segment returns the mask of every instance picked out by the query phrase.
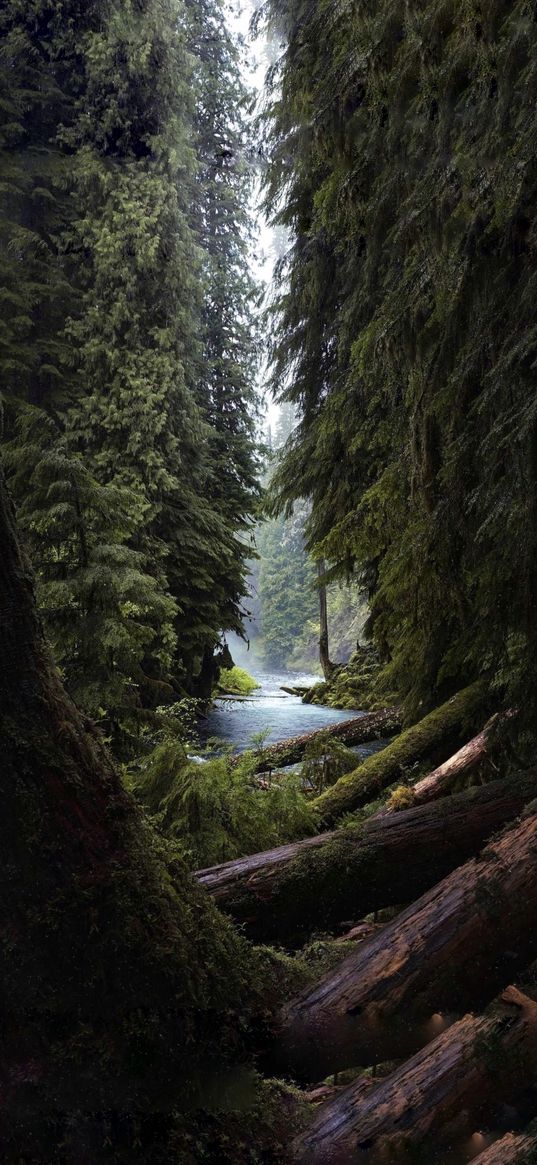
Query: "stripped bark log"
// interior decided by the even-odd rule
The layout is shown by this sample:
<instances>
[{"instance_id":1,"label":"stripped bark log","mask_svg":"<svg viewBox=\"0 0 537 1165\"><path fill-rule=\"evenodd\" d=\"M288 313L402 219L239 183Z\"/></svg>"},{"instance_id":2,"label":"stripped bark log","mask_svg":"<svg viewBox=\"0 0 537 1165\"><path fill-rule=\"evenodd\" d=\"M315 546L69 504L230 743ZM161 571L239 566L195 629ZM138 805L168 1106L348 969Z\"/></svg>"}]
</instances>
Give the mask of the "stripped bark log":
<instances>
[{"instance_id":1,"label":"stripped bark log","mask_svg":"<svg viewBox=\"0 0 537 1165\"><path fill-rule=\"evenodd\" d=\"M325 736L339 740L350 747L392 736L401 730L401 711L395 707L378 711L333 724L316 731L281 741L262 749L258 756L255 772L259 773L297 763L301 760L308 746L316 740ZM239 762L242 754L235 758L235 763Z\"/></svg>"},{"instance_id":2,"label":"stripped bark log","mask_svg":"<svg viewBox=\"0 0 537 1165\"><path fill-rule=\"evenodd\" d=\"M375 1165L415 1161L416 1147L422 1152L434 1142L435 1153L449 1142L452 1151L459 1149L459 1160L467 1159L468 1142L486 1111L489 1118L496 1103L516 1098L537 1066L537 1005L513 987L509 987L485 1016L467 1015L370 1091L364 1090L361 1079L319 1109L312 1124L293 1144L293 1158L300 1165L355 1165L359 1162Z\"/></svg>"},{"instance_id":3,"label":"stripped bark log","mask_svg":"<svg viewBox=\"0 0 537 1165\"><path fill-rule=\"evenodd\" d=\"M409 789L412 805L425 804L443 797L457 778L472 771L486 760L490 758L499 745L501 740L498 730L501 720L515 715L512 711L501 717L498 713L490 719L482 731L445 762ZM389 803L383 812L388 813L396 812L397 806Z\"/></svg>"},{"instance_id":4,"label":"stripped bark log","mask_svg":"<svg viewBox=\"0 0 537 1165\"><path fill-rule=\"evenodd\" d=\"M329 833L197 872L197 879L223 908L246 927L248 935L256 941L278 940L296 946L314 930L336 930L343 919L358 919L368 912L414 899L477 851L491 834L518 814L537 794L537 768L505 782L497 782L462 793L430 806L422 806L384 817L374 817L361 826Z\"/></svg>"},{"instance_id":5,"label":"stripped bark log","mask_svg":"<svg viewBox=\"0 0 537 1165\"><path fill-rule=\"evenodd\" d=\"M474 1165L534 1165L537 1158L537 1133L527 1132L529 1133L509 1133L472 1159Z\"/></svg>"},{"instance_id":6,"label":"stripped bark log","mask_svg":"<svg viewBox=\"0 0 537 1165\"><path fill-rule=\"evenodd\" d=\"M429 1040L435 1027L431 1017L436 1013L478 1006L537 951L535 912L537 908L537 812L533 812L487 847L481 856L458 868L369 940L365 941L332 973L282 1010L277 1035L277 1061L305 1080L323 1079L329 1072L359 1064L373 1063L409 1055Z\"/></svg>"},{"instance_id":7,"label":"stripped bark log","mask_svg":"<svg viewBox=\"0 0 537 1165\"><path fill-rule=\"evenodd\" d=\"M313 802L324 824L331 825L342 815L370 802L399 777L404 769L434 751L457 740L463 731L481 713L486 702L486 690L481 683L475 683L452 698L421 721L404 732L381 752L369 757L354 771L343 776Z\"/></svg>"}]
</instances>

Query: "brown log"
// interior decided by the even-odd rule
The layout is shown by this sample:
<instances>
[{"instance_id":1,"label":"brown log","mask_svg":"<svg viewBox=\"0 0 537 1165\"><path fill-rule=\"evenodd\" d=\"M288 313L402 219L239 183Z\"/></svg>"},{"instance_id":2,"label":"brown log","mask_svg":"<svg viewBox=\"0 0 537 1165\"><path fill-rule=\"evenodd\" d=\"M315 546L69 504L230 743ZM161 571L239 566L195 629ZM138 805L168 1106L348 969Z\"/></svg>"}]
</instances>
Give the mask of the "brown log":
<instances>
[{"instance_id":1,"label":"brown log","mask_svg":"<svg viewBox=\"0 0 537 1165\"><path fill-rule=\"evenodd\" d=\"M495 1142L476 1157L471 1158L473 1165L534 1165L537 1158L537 1134L530 1132L525 1133L510 1133Z\"/></svg>"},{"instance_id":2,"label":"brown log","mask_svg":"<svg viewBox=\"0 0 537 1165\"><path fill-rule=\"evenodd\" d=\"M501 739L498 729L502 719L513 717L514 712L510 711L502 718L498 713L490 719L482 731L445 762L419 781L414 786L409 788L409 794L413 805L427 804L444 796L457 778L472 771L491 756L498 747ZM383 812L388 813L396 811L396 805L388 804Z\"/></svg>"},{"instance_id":3,"label":"brown log","mask_svg":"<svg viewBox=\"0 0 537 1165\"><path fill-rule=\"evenodd\" d=\"M370 713L344 721L338 722L312 732L284 740L264 748L259 753L255 770L259 773L297 763L301 760L308 746L316 740L325 736L339 740L350 747L395 735L401 728L401 711L397 708L390 708ZM237 764L242 754L234 759Z\"/></svg>"},{"instance_id":4,"label":"brown log","mask_svg":"<svg viewBox=\"0 0 537 1165\"><path fill-rule=\"evenodd\" d=\"M418 723L407 729L381 752L367 758L357 769L343 776L313 802L324 824L332 825L344 814L352 811L374 800L382 791L399 778L408 766L442 748L459 743L462 734L482 711L487 699L485 686L478 682L459 693L428 715Z\"/></svg>"},{"instance_id":5,"label":"brown log","mask_svg":"<svg viewBox=\"0 0 537 1165\"><path fill-rule=\"evenodd\" d=\"M537 813L533 812L487 847L484 853L454 871L344 960L338 969L282 1010L278 1034L278 1063L283 1063L299 1077L311 1081L324 1078L330 1072L358 1064L379 1062L410 1054L429 1040L434 1027L432 1015L479 1006L537 951Z\"/></svg>"},{"instance_id":6,"label":"brown log","mask_svg":"<svg viewBox=\"0 0 537 1165\"><path fill-rule=\"evenodd\" d=\"M489 1119L496 1103L515 1100L537 1067L537 1004L511 986L484 1016L467 1015L372 1089L365 1090L361 1079L321 1107L309 1128L293 1143L293 1158L297 1165L385 1165L389 1162L399 1165L415 1160L416 1148L422 1153L434 1145L434 1160L449 1146L451 1160L467 1161L474 1133L479 1127L485 1112Z\"/></svg>"},{"instance_id":7,"label":"brown log","mask_svg":"<svg viewBox=\"0 0 537 1165\"><path fill-rule=\"evenodd\" d=\"M314 930L335 931L343 919L358 919L368 912L405 902L420 895L451 870L474 854L491 834L518 814L537 794L537 768L505 782L496 782L458 794L429 806L425 805L384 817L376 817L355 828L325 834L197 872L197 878L223 908L246 927L248 935L257 941L277 940L296 946Z\"/></svg>"}]
</instances>

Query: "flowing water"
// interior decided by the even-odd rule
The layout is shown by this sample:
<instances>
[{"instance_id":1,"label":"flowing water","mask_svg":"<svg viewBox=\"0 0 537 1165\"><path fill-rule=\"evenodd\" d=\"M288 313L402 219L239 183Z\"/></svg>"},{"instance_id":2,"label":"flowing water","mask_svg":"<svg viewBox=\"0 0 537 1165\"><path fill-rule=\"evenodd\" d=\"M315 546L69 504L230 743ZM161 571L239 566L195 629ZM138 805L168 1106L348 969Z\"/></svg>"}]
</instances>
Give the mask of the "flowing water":
<instances>
[{"instance_id":1,"label":"flowing water","mask_svg":"<svg viewBox=\"0 0 537 1165\"><path fill-rule=\"evenodd\" d=\"M233 744L237 750L241 751L251 746L253 738L260 733L266 733L266 742L274 742L320 729L360 714L360 710L340 711L315 705L303 704L300 697L286 694L281 687L311 687L321 677L300 672L273 672L265 671L251 659L245 660L240 658L240 666L245 666L261 686L249 698L236 700L228 698L218 700L201 727L203 741L214 738ZM381 741L362 746L356 750L359 755L366 756L385 744Z\"/></svg>"}]
</instances>

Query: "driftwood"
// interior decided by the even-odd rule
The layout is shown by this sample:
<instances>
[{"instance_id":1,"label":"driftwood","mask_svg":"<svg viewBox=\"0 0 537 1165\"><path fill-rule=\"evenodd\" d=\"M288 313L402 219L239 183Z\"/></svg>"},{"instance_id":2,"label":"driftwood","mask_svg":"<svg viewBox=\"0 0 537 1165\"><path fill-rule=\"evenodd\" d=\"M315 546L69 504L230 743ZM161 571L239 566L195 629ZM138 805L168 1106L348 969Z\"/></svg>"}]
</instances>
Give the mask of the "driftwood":
<instances>
[{"instance_id":1,"label":"driftwood","mask_svg":"<svg viewBox=\"0 0 537 1165\"><path fill-rule=\"evenodd\" d=\"M388 1162L402 1165L415 1160L416 1149L434 1148L433 1161L443 1144L449 1143L452 1161L458 1148L460 1161L468 1159L468 1143L486 1112L489 1118L497 1103L516 1098L537 1066L537 1005L514 987L509 987L485 1016L467 1015L372 1089L365 1089L361 1079L321 1107L307 1130L293 1144L293 1158L297 1165L356 1165L359 1161L372 1165L384 1165Z\"/></svg>"},{"instance_id":2,"label":"driftwood","mask_svg":"<svg viewBox=\"0 0 537 1165\"><path fill-rule=\"evenodd\" d=\"M343 919L357 919L374 910L406 902L418 896L475 853L491 834L518 814L537 794L537 769L511 779L476 788L438 802L383 817L375 817L356 828L329 833L199 871L196 876L223 909L245 926L249 936L258 941L278 940L295 946L314 930L337 930Z\"/></svg>"},{"instance_id":3,"label":"driftwood","mask_svg":"<svg viewBox=\"0 0 537 1165\"><path fill-rule=\"evenodd\" d=\"M463 732L482 710L486 700L486 691L481 683L476 683L455 696L415 725L405 731L381 752L369 757L355 770L343 776L313 802L325 825L332 825L339 817L372 801L385 789L402 775L406 768L441 748L458 743Z\"/></svg>"},{"instance_id":4,"label":"driftwood","mask_svg":"<svg viewBox=\"0 0 537 1165\"><path fill-rule=\"evenodd\" d=\"M276 1035L276 1062L289 1068L296 1076L309 1081L322 1079L330 1072L358 1064L374 1063L409 1055L431 1038L437 1024L447 1021L433 1016L480 1005L537 952L537 815L534 811L488 846L482 855L455 870L345 959L336 971L282 1009Z\"/></svg>"},{"instance_id":5,"label":"driftwood","mask_svg":"<svg viewBox=\"0 0 537 1165\"><path fill-rule=\"evenodd\" d=\"M500 743L501 736L498 730L502 719L511 718L515 713L509 712L502 718L498 713L490 719L482 731L445 762L415 784L409 791L413 805L428 803L444 796L457 778L472 771L479 765L490 758ZM396 806L388 804L384 811L388 813L396 811Z\"/></svg>"},{"instance_id":6,"label":"driftwood","mask_svg":"<svg viewBox=\"0 0 537 1165\"><path fill-rule=\"evenodd\" d=\"M350 747L393 736L401 730L401 712L396 707L362 715L348 720L335 723L312 732L284 740L263 748L258 754L255 771L259 773L297 763L302 759L307 748L315 740L327 737L341 741ZM235 758L235 763L239 762L243 754Z\"/></svg>"}]
</instances>

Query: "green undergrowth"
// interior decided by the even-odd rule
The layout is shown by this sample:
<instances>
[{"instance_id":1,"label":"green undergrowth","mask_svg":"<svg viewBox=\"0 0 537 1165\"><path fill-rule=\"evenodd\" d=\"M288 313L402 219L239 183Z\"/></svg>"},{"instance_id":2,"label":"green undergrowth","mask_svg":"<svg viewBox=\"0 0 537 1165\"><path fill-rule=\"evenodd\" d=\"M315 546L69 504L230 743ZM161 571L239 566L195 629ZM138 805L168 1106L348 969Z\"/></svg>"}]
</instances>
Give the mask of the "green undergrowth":
<instances>
[{"instance_id":1,"label":"green undergrowth","mask_svg":"<svg viewBox=\"0 0 537 1165\"><path fill-rule=\"evenodd\" d=\"M315 814L301 788L300 777L296 774L280 775L265 786L255 775L256 755L243 756L236 763L229 751L217 758L190 760L181 741L171 739L161 744L129 774L128 780L133 792L165 836L179 843L184 858L191 869L210 866L311 834L315 829Z\"/></svg>"},{"instance_id":2,"label":"green undergrowth","mask_svg":"<svg viewBox=\"0 0 537 1165\"><path fill-rule=\"evenodd\" d=\"M397 705L399 701L397 694L386 685L378 656L373 647L359 647L345 666L336 666L328 681L314 685L304 698L304 702L340 709L374 711Z\"/></svg>"},{"instance_id":3,"label":"green undergrowth","mask_svg":"<svg viewBox=\"0 0 537 1165\"><path fill-rule=\"evenodd\" d=\"M215 691L215 696L222 695L249 695L254 691L259 689L260 685L246 670L234 665L231 669L221 669Z\"/></svg>"}]
</instances>

